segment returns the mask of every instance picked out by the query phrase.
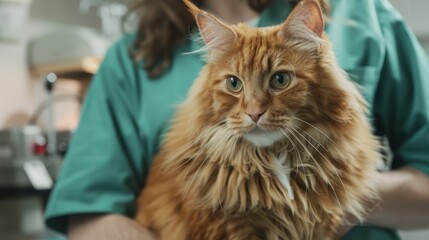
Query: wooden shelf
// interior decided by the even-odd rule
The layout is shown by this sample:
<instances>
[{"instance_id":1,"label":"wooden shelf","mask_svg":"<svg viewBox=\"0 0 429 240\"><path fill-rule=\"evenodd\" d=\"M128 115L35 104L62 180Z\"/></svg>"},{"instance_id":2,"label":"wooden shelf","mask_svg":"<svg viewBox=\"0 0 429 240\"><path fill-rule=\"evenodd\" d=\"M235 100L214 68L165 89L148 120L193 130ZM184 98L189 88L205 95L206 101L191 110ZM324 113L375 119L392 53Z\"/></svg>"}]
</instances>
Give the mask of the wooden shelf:
<instances>
[{"instance_id":1,"label":"wooden shelf","mask_svg":"<svg viewBox=\"0 0 429 240\"><path fill-rule=\"evenodd\" d=\"M30 67L31 72L36 75L43 75L52 72L58 75L77 74L95 74L100 64L102 59L99 57L91 56L87 56L89 57L84 57L80 59L65 61L50 64L35 66Z\"/></svg>"}]
</instances>

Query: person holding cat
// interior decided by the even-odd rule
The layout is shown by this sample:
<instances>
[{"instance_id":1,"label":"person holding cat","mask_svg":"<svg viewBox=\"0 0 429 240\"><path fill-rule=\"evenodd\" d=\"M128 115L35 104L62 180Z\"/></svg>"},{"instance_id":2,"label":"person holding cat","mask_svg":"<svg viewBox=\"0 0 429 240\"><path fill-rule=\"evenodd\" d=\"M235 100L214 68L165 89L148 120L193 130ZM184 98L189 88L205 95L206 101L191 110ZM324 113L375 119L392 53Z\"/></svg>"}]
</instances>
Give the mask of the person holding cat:
<instances>
[{"instance_id":1,"label":"person holding cat","mask_svg":"<svg viewBox=\"0 0 429 240\"><path fill-rule=\"evenodd\" d=\"M129 218L135 213L135 200L141 189L151 161L174 110L171 106L181 101L204 64L198 55L182 55L200 48L195 42L187 40L188 27L196 24L180 0L168 1L142 1L143 12L139 32L135 35L127 36L112 47L94 79L85 104L80 125L74 136L71 148L49 202L47 212L47 224L54 229L67 233L70 239L156 239L150 231L142 228ZM427 207L429 194L429 150L426 143L429 138L429 77L427 57L400 16L386 0L371 0L350 1L332 0L329 12L328 4L324 5L325 13L331 17L325 29L330 38L340 65L354 81L363 86L365 99L370 103L370 118L377 134L387 138L393 153L392 171L381 173L379 191L382 201L374 205L370 202L367 207L369 211L365 224L349 231L349 225L340 230L345 234L344 239L399 239L394 229L429 228L429 211ZM248 1L206 0L198 4L227 23L247 22L261 27L282 23L297 1L273 0ZM131 58L128 50L133 45Z\"/></svg>"}]
</instances>

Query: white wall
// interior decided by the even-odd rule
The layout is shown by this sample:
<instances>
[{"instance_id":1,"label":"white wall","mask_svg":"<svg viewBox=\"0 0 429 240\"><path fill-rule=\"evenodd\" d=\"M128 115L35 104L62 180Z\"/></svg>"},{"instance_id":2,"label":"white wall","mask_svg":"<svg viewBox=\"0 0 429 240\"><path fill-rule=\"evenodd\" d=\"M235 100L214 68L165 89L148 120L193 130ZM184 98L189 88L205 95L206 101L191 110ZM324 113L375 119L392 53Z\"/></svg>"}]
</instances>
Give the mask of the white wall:
<instances>
[{"instance_id":1,"label":"white wall","mask_svg":"<svg viewBox=\"0 0 429 240\"><path fill-rule=\"evenodd\" d=\"M420 39L419 37L420 41L428 54L429 54L429 37L420 37Z\"/></svg>"},{"instance_id":2,"label":"white wall","mask_svg":"<svg viewBox=\"0 0 429 240\"><path fill-rule=\"evenodd\" d=\"M429 0L389 0L401 13L410 25L415 33L419 36L429 36L429 27L427 23L428 19Z\"/></svg>"},{"instance_id":3,"label":"white wall","mask_svg":"<svg viewBox=\"0 0 429 240\"><path fill-rule=\"evenodd\" d=\"M99 28L101 22L93 11L86 15L79 14L78 4L79 0L34 0L31 9L31 15L22 37L19 41L0 41L0 129L8 127L26 124L29 117L36 108L39 103L45 99L45 93L40 76L31 76L27 70L26 55L26 48L28 39L46 32L60 24L76 24L95 28ZM66 103L58 104L57 109L59 118L57 124L66 127L71 124L67 121L75 121L78 109L77 103ZM79 87L78 82L69 81L65 81L58 84L57 92L62 91L76 92Z\"/></svg>"},{"instance_id":4,"label":"white wall","mask_svg":"<svg viewBox=\"0 0 429 240\"><path fill-rule=\"evenodd\" d=\"M428 22L429 18L428 16L429 4L429 0L389 0L399 11L403 16L421 42L427 53L429 53L429 26Z\"/></svg>"},{"instance_id":5,"label":"white wall","mask_svg":"<svg viewBox=\"0 0 429 240\"><path fill-rule=\"evenodd\" d=\"M34 19L43 20L47 22L51 22L69 24L73 24L91 27L94 28L99 29L101 24L95 10L93 9L87 14L83 14L79 13L79 0L33 0L33 4L31 10L31 18Z\"/></svg>"}]
</instances>

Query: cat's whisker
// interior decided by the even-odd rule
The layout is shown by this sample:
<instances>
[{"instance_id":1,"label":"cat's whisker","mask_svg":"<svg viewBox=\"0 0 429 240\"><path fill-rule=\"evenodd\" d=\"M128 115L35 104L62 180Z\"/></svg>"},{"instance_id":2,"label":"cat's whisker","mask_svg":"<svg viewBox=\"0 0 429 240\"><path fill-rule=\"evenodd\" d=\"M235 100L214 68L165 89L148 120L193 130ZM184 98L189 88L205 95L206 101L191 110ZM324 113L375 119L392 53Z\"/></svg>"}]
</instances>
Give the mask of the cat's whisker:
<instances>
[{"instance_id":1,"label":"cat's whisker","mask_svg":"<svg viewBox=\"0 0 429 240\"><path fill-rule=\"evenodd\" d=\"M328 183L328 184L332 190L338 203L338 204L342 210L344 209L336 192L334 187L329 179L326 175L326 173L321 169L323 169L317 161L313 156L305 145L296 137L296 139L303 147L306 150L310 157L313 161L318 167L320 171L324 176L324 178L326 178L325 182ZM291 128L291 134L294 135L293 131L294 132L298 134L312 146L317 150L311 142L309 141L301 134L295 129L293 128ZM329 160L325 158L328 162L329 164L330 162ZM322 156L323 157L325 156L319 152Z\"/></svg>"},{"instance_id":2,"label":"cat's whisker","mask_svg":"<svg viewBox=\"0 0 429 240\"><path fill-rule=\"evenodd\" d=\"M305 186L305 199L307 198L308 192L308 185L307 180L308 182L307 176L309 176L307 172L306 173L306 168L304 163L302 159L300 158L301 160L304 172L304 179L302 179L306 182L304 182ZM301 143L293 133L288 129L286 129L295 139ZM311 169L315 167L309 164L308 167ZM307 210L307 218L309 217L309 213ZM319 167L320 168L312 171L317 171L321 168ZM304 149L306 148L303 145ZM311 186L312 188L313 190L313 186Z\"/></svg>"},{"instance_id":3,"label":"cat's whisker","mask_svg":"<svg viewBox=\"0 0 429 240\"><path fill-rule=\"evenodd\" d=\"M301 138L303 138L307 143L312 144L306 138L295 129L294 128L290 128L289 131L302 146L304 149L309 155L311 159L312 159L319 169L323 169L320 165L316 160L313 155L305 145L302 141L298 140L300 139L293 133L298 133ZM323 177L325 181L329 182L329 179L324 171L322 171L323 175L322 177Z\"/></svg>"},{"instance_id":4,"label":"cat's whisker","mask_svg":"<svg viewBox=\"0 0 429 240\"><path fill-rule=\"evenodd\" d=\"M291 64L291 62L285 59L282 59L288 63L292 70L294 75L292 76L296 77L296 72L295 68L293 64Z\"/></svg>"},{"instance_id":5,"label":"cat's whisker","mask_svg":"<svg viewBox=\"0 0 429 240\"><path fill-rule=\"evenodd\" d=\"M302 166L304 166L304 162L301 156L300 151L298 151L298 149L294 142L288 137L290 136L287 136L287 133L286 135L291 142L297 150L296 153L298 157L298 161L299 161L298 163ZM304 178L306 178L307 178L308 174L306 167L303 167L304 174ZM305 193L306 191L306 195L307 197L308 190L308 186L306 183ZM296 171L296 176L294 177L297 177L299 168L299 166L297 166ZM304 180L307 181L306 179Z\"/></svg>"},{"instance_id":6,"label":"cat's whisker","mask_svg":"<svg viewBox=\"0 0 429 240\"><path fill-rule=\"evenodd\" d=\"M273 63L274 66L281 65L286 65L283 62L283 61L287 63L292 69L294 74L296 74L295 69L293 63L292 65L290 61L289 61L284 58L277 58ZM293 54L293 53L294 52L289 49L283 49L279 54L279 55L283 55L285 52L289 52Z\"/></svg>"},{"instance_id":7,"label":"cat's whisker","mask_svg":"<svg viewBox=\"0 0 429 240\"><path fill-rule=\"evenodd\" d=\"M224 70L228 70L227 69L231 64L234 59L235 59L237 54L234 54L234 55L230 57L230 58L227 62L224 67Z\"/></svg>"},{"instance_id":8,"label":"cat's whisker","mask_svg":"<svg viewBox=\"0 0 429 240\"><path fill-rule=\"evenodd\" d=\"M320 129L313 125L314 124L308 123L308 122L296 117L291 117L306 124L315 129L321 133L329 140L340 150L341 149L335 141L330 138L327 134ZM340 180L344 190L345 190L346 196L350 205L351 205L351 203L348 191L346 189L344 184L342 180L338 175L338 171L335 167L335 172L337 175L339 180ZM302 131L308 135L315 141L319 144L327 151L328 151L324 145L323 145L311 136L312 135L308 133L304 130L300 128ZM328 161L331 165L333 165L332 164Z\"/></svg>"},{"instance_id":9,"label":"cat's whisker","mask_svg":"<svg viewBox=\"0 0 429 240\"><path fill-rule=\"evenodd\" d=\"M312 168L315 168L313 165L309 164L306 164L309 166L306 166L306 165L302 159L300 154L298 153L301 151L297 151L297 153L299 156L299 160L303 169L304 173L304 179L303 179L305 186L305 199L307 199L308 193L309 185L308 181L310 181L308 178L311 175L307 172L310 171L311 171ZM309 213L307 208L306 210L306 214L307 220L309 217ZM312 190L313 189L314 191L314 186L310 186ZM291 130L285 129L291 134L293 134L289 131ZM315 170L312 171L318 171L317 166ZM307 167L308 168L310 168L310 170L307 171ZM300 168L297 168L297 172L298 174L298 169ZM291 142L294 144L296 143ZM309 183L312 184L311 182ZM296 140L296 137L295 138Z\"/></svg>"},{"instance_id":10,"label":"cat's whisker","mask_svg":"<svg viewBox=\"0 0 429 240\"><path fill-rule=\"evenodd\" d=\"M321 167L320 165L309 150L308 149L303 142L299 140L299 138L295 135L293 131L290 131L291 135L295 137L296 140L300 143L303 148L308 154L309 156L317 166L320 174L321 174L323 180L329 185L333 192L340 207L343 209L343 208L336 193L335 189L332 184L328 177Z\"/></svg>"},{"instance_id":11,"label":"cat's whisker","mask_svg":"<svg viewBox=\"0 0 429 240\"><path fill-rule=\"evenodd\" d=\"M278 130L280 130L293 146L295 154L299 157L298 158L299 163L297 164L302 164L303 166L303 161L300 154L299 155L299 150L295 144L292 140L288 135L287 133L282 130L284 129L278 128ZM307 197L308 188L308 185L306 183L305 187L305 191ZM299 167L296 168L295 178L297 178L298 174ZM308 176L307 175L306 168L303 168L304 173L304 177Z\"/></svg>"},{"instance_id":12,"label":"cat's whisker","mask_svg":"<svg viewBox=\"0 0 429 240\"><path fill-rule=\"evenodd\" d=\"M340 182L343 188L350 206L352 205L350 200L348 192L343 182L339 172L338 168L335 167L327 157L306 138L300 133L295 129L292 128L292 130L296 132L298 134L305 140L321 155L328 163L334 171L335 175L336 173L337 178ZM310 134L304 131L303 132L305 133L317 142ZM326 151L328 151L324 146L319 143Z\"/></svg>"},{"instance_id":13,"label":"cat's whisker","mask_svg":"<svg viewBox=\"0 0 429 240\"><path fill-rule=\"evenodd\" d=\"M329 152L329 150L319 141L309 133L300 127L298 126L296 126L294 127L300 130L312 139L317 145L321 147L327 152Z\"/></svg>"},{"instance_id":14,"label":"cat's whisker","mask_svg":"<svg viewBox=\"0 0 429 240\"><path fill-rule=\"evenodd\" d=\"M304 123L313 128L319 132L323 135L335 145L338 149L339 150L341 150L341 147L333 140L323 131L312 124L308 122L297 117L290 116L292 117L290 118L292 118L299 121Z\"/></svg>"}]
</instances>

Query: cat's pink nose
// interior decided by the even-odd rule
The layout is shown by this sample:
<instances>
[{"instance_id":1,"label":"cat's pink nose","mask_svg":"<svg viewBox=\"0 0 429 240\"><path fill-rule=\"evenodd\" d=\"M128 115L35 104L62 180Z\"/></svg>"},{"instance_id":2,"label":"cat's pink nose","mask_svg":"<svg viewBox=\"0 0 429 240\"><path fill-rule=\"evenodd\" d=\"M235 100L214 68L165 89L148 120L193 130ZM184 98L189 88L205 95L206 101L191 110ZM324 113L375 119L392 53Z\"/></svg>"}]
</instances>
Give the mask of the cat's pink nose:
<instances>
[{"instance_id":1,"label":"cat's pink nose","mask_svg":"<svg viewBox=\"0 0 429 240\"><path fill-rule=\"evenodd\" d=\"M261 117L265 112L264 110L264 112L254 113L246 113L252 120L252 121L256 123L257 122L258 122Z\"/></svg>"}]
</instances>

